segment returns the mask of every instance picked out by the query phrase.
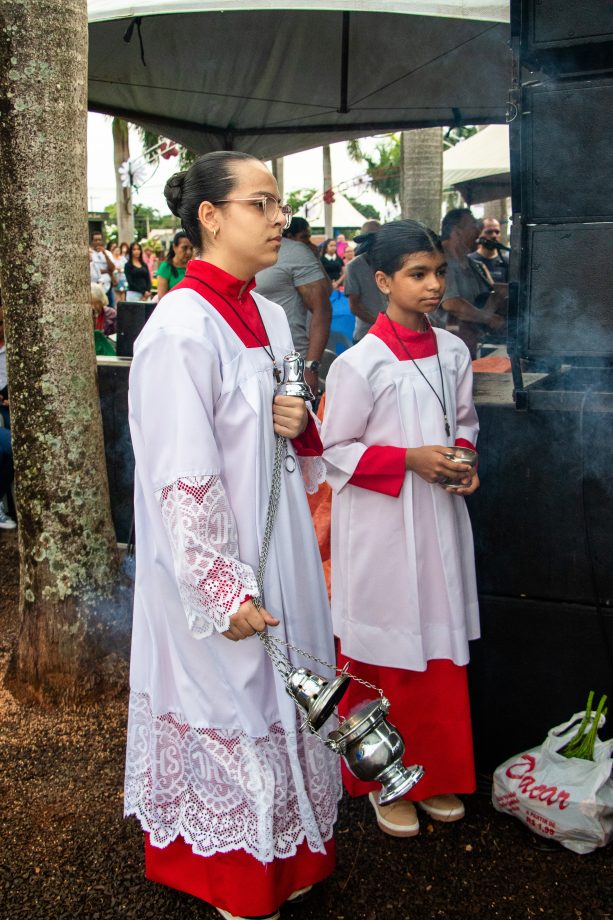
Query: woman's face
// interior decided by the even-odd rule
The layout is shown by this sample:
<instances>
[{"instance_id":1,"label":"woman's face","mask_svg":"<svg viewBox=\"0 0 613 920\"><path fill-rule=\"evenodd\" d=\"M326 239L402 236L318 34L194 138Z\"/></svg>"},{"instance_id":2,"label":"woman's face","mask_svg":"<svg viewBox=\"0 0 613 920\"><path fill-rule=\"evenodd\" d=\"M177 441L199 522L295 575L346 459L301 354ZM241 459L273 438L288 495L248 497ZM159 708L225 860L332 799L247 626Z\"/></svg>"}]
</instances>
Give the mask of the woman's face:
<instances>
[{"instance_id":1,"label":"woman's face","mask_svg":"<svg viewBox=\"0 0 613 920\"><path fill-rule=\"evenodd\" d=\"M229 202L212 208L203 202L200 209L200 217L206 227L210 250L219 253L237 277L250 278L258 271L276 263L282 238L282 230L285 224L285 217L280 210L272 220L267 217L262 207L262 197L272 198L276 202L280 202L278 186L271 172L260 161L249 159L232 164L232 173L236 178L235 185L227 195ZM211 239L213 229L218 229L216 239Z\"/></svg>"},{"instance_id":2,"label":"woman's face","mask_svg":"<svg viewBox=\"0 0 613 920\"><path fill-rule=\"evenodd\" d=\"M137 244L132 247L132 252L131 250L132 258L141 259L142 255L142 251L140 246Z\"/></svg>"},{"instance_id":3,"label":"woman's face","mask_svg":"<svg viewBox=\"0 0 613 920\"><path fill-rule=\"evenodd\" d=\"M129 247L127 243L122 243L120 249L121 256L122 255L127 255L129 251Z\"/></svg>"},{"instance_id":4,"label":"woman's face","mask_svg":"<svg viewBox=\"0 0 613 920\"><path fill-rule=\"evenodd\" d=\"M335 240L331 240L327 243L326 250L326 254L332 256L336 255L337 245Z\"/></svg>"},{"instance_id":5,"label":"woman's face","mask_svg":"<svg viewBox=\"0 0 613 920\"><path fill-rule=\"evenodd\" d=\"M352 248L347 247L345 251L344 257L345 263L352 261L355 256L355 250Z\"/></svg>"},{"instance_id":6,"label":"woman's face","mask_svg":"<svg viewBox=\"0 0 613 920\"><path fill-rule=\"evenodd\" d=\"M188 237L182 237L174 248L174 264L181 267L185 266L192 257L193 249Z\"/></svg>"}]
</instances>

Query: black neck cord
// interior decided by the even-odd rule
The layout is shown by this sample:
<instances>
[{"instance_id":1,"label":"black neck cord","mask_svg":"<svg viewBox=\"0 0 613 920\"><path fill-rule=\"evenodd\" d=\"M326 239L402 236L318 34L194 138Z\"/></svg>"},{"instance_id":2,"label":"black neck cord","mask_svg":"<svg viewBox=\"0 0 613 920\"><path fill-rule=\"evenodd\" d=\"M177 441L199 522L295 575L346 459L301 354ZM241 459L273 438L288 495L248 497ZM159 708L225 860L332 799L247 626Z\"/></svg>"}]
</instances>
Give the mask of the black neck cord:
<instances>
[{"instance_id":1,"label":"black neck cord","mask_svg":"<svg viewBox=\"0 0 613 920\"><path fill-rule=\"evenodd\" d=\"M446 402L443 375L438 350L438 344L436 340L436 335L429 324L432 333L435 337L436 356L438 364L441 383L442 399L420 368L414 358L410 353L395 327L394 323L386 312L385 314L394 333L399 343L422 377L437 398L442 410L447 438L451 433L447 415Z\"/></svg>"}]
</instances>

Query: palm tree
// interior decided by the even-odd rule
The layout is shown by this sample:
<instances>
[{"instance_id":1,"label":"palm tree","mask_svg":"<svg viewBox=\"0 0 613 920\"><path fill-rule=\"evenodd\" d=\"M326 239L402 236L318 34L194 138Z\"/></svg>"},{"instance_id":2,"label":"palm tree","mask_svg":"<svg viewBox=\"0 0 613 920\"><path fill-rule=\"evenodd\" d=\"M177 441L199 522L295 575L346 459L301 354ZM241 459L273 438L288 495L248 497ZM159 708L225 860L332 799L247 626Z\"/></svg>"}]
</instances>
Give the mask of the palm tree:
<instances>
[{"instance_id":1,"label":"palm tree","mask_svg":"<svg viewBox=\"0 0 613 920\"><path fill-rule=\"evenodd\" d=\"M369 154L363 150L358 140L349 141L347 147L350 158L356 163L366 163L366 171L371 180L372 188L384 197L386 201L394 205L398 205L400 198L400 151L401 143L399 134L389 134L377 144L375 154Z\"/></svg>"},{"instance_id":2,"label":"palm tree","mask_svg":"<svg viewBox=\"0 0 613 920\"><path fill-rule=\"evenodd\" d=\"M116 188L116 212L117 220L118 242L132 242L134 238L134 219L132 195L132 188L123 186L119 171L119 167L130 158L129 139L129 123L118 117L114 117L112 123Z\"/></svg>"}]
</instances>

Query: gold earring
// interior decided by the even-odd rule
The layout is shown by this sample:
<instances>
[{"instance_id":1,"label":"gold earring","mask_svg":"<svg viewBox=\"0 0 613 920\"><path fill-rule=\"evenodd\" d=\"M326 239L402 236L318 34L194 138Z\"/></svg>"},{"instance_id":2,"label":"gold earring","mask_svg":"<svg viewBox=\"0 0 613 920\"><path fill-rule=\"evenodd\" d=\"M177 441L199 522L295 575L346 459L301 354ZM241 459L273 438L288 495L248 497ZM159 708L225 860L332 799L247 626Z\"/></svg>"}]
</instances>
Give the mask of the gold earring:
<instances>
[{"instance_id":1,"label":"gold earring","mask_svg":"<svg viewBox=\"0 0 613 920\"><path fill-rule=\"evenodd\" d=\"M215 240L219 231L218 227L213 230L213 237Z\"/></svg>"}]
</instances>

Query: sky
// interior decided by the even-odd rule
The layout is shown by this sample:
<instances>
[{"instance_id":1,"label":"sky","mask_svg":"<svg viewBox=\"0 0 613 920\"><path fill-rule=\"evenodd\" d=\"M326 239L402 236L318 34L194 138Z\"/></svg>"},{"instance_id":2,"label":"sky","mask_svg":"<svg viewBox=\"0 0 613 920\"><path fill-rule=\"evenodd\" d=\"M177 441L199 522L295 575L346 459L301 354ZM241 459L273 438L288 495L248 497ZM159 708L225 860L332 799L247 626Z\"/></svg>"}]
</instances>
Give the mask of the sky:
<instances>
[{"instance_id":1,"label":"sky","mask_svg":"<svg viewBox=\"0 0 613 920\"><path fill-rule=\"evenodd\" d=\"M88 206L90 211L104 210L105 206L115 201L115 182L113 162L112 118L91 112L88 116ZM314 188L323 192L322 149L318 149L290 155L284 159L285 193L305 188ZM168 212L163 194L164 183L179 168L177 157L166 160L160 159L158 168L147 166L147 179L134 196L134 202L154 208L164 215ZM332 185L364 175L364 167L350 160L347 154L345 142L332 145ZM357 186L349 190L350 195L375 206L385 220L397 215L385 203L381 197L369 189ZM130 146L132 160L142 150L137 132L131 129ZM372 149L377 144L377 139L367 139L362 142L367 149Z\"/></svg>"}]
</instances>

